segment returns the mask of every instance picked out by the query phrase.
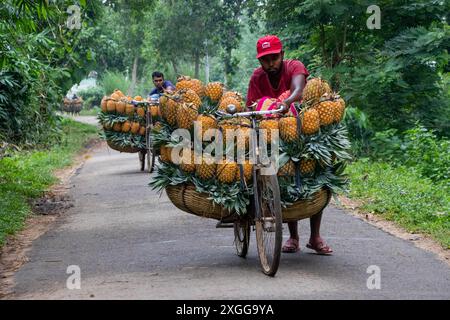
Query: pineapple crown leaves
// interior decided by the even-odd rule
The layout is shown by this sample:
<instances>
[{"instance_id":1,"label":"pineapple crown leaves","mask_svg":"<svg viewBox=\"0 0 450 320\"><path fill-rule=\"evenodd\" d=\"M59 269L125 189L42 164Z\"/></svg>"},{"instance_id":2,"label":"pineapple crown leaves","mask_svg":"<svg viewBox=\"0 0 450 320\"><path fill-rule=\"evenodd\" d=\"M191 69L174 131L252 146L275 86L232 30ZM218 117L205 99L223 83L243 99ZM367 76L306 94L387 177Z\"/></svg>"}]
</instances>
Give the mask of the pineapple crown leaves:
<instances>
[{"instance_id":1,"label":"pineapple crown leaves","mask_svg":"<svg viewBox=\"0 0 450 320\"><path fill-rule=\"evenodd\" d=\"M127 133L111 131L105 131L104 134L104 138L108 141L112 142L116 145L123 147L131 147L135 148L144 149L146 148L145 140L144 136L137 135L129 132Z\"/></svg>"},{"instance_id":2,"label":"pineapple crown leaves","mask_svg":"<svg viewBox=\"0 0 450 320\"><path fill-rule=\"evenodd\" d=\"M247 213L247 207L249 204L249 192L243 192L240 187L240 183L236 182L232 184L220 184L217 180L213 180L208 183L206 183L194 177L192 180L198 192L201 192L209 195L208 199L213 201L216 204L222 206L231 212L235 212L240 215L243 215Z\"/></svg>"},{"instance_id":3,"label":"pineapple crown leaves","mask_svg":"<svg viewBox=\"0 0 450 320\"><path fill-rule=\"evenodd\" d=\"M154 176L149 185L153 190L160 191L170 185L174 185L173 186L185 183L189 183L192 179L192 175L188 174L180 169L180 167L170 163L162 163L157 166L157 175Z\"/></svg>"}]
</instances>

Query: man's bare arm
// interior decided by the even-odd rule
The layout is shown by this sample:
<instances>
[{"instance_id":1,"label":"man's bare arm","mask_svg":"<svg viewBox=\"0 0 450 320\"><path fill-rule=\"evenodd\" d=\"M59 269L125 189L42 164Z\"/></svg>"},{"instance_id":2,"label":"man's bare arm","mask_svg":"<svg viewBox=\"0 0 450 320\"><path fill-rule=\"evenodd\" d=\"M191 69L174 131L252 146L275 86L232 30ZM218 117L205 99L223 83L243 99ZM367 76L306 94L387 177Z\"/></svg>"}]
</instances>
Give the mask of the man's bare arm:
<instances>
[{"instance_id":1,"label":"man's bare arm","mask_svg":"<svg viewBox=\"0 0 450 320\"><path fill-rule=\"evenodd\" d=\"M286 99L282 102L287 108L286 112L287 111L292 103L300 100L302 96L303 90L306 84L306 79L305 75L301 74L297 75L295 75L292 80L291 87L290 92L291 90L291 95Z\"/></svg>"}]
</instances>

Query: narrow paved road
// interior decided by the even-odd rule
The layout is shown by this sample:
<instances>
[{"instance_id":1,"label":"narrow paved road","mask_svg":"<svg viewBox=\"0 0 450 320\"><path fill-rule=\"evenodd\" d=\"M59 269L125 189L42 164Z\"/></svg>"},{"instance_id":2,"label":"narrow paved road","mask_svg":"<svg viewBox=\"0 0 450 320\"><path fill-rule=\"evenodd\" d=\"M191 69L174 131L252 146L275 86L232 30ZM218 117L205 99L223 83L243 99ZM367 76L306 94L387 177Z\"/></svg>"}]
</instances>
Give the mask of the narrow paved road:
<instances>
[{"instance_id":1,"label":"narrow paved road","mask_svg":"<svg viewBox=\"0 0 450 320\"><path fill-rule=\"evenodd\" d=\"M139 171L138 156L134 154L120 154L104 146L97 150L72 180L71 196L75 199L75 206L60 218L53 229L35 241L29 255L30 261L16 273L15 298L26 299L277 299L450 299L450 269L432 254L417 248L408 242L394 237L340 210L330 207L325 211L322 229L324 236L336 252L333 256L325 257L312 254L304 247L309 231L308 221L303 221L300 225L302 250L299 254L283 254L279 270L275 278L269 278L260 272L254 234L252 232L251 247L247 259L240 258L234 254L232 229L216 229L214 220L199 218L177 210L164 194L159 195L147 187L151 175ZM79 266L81 274L81 289L68 289L66 284L69 276L66 269L73 265ZM381 276L381 289L367 289L368 266L378 266ZM289 233L285 227L284 238Z\"/></svg>"}]
</instances>

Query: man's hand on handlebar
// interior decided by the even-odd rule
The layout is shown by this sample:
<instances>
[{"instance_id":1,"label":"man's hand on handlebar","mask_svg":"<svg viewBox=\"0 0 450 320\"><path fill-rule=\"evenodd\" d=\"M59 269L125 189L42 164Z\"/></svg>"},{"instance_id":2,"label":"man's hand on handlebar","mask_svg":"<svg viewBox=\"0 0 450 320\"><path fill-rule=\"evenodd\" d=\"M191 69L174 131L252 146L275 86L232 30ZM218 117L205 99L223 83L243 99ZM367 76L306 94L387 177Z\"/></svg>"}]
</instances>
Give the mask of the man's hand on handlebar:
<instances>
[{"instance_id":1,"label":"man's hand on handlebar","mask_svg":"<svg viewBox=\"0 0 450 320\"><path fill-rule=\"evenodd\" d=\"M289 110L289 105L284 101L280 103L279 106L280 107L282 107L281 113L284 114L288 112Z\"/></svg>"}]
</instances>

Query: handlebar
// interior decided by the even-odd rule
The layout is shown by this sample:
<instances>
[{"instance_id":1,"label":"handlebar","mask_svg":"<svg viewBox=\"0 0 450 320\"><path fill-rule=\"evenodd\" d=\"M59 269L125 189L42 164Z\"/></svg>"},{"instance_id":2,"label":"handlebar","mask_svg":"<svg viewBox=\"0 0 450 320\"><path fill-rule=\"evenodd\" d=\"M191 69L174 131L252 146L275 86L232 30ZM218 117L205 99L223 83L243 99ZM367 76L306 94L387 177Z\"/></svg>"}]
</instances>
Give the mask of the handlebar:
<instances>
[{"instance_id":1,"label":"handlebar","mask_svg":"<svg viewBox=\"0 0 450 320\"><path fill-rule=\"evenodd\" d=\"M284 109L285 109L283 105L277 109L275 109L263 111L250 111L237 113L231 114L219 111L216 111L218 115L224 118L243 117L254 117L260 115L267 115L283 113Z\"/></svg>"}]
</instances>

